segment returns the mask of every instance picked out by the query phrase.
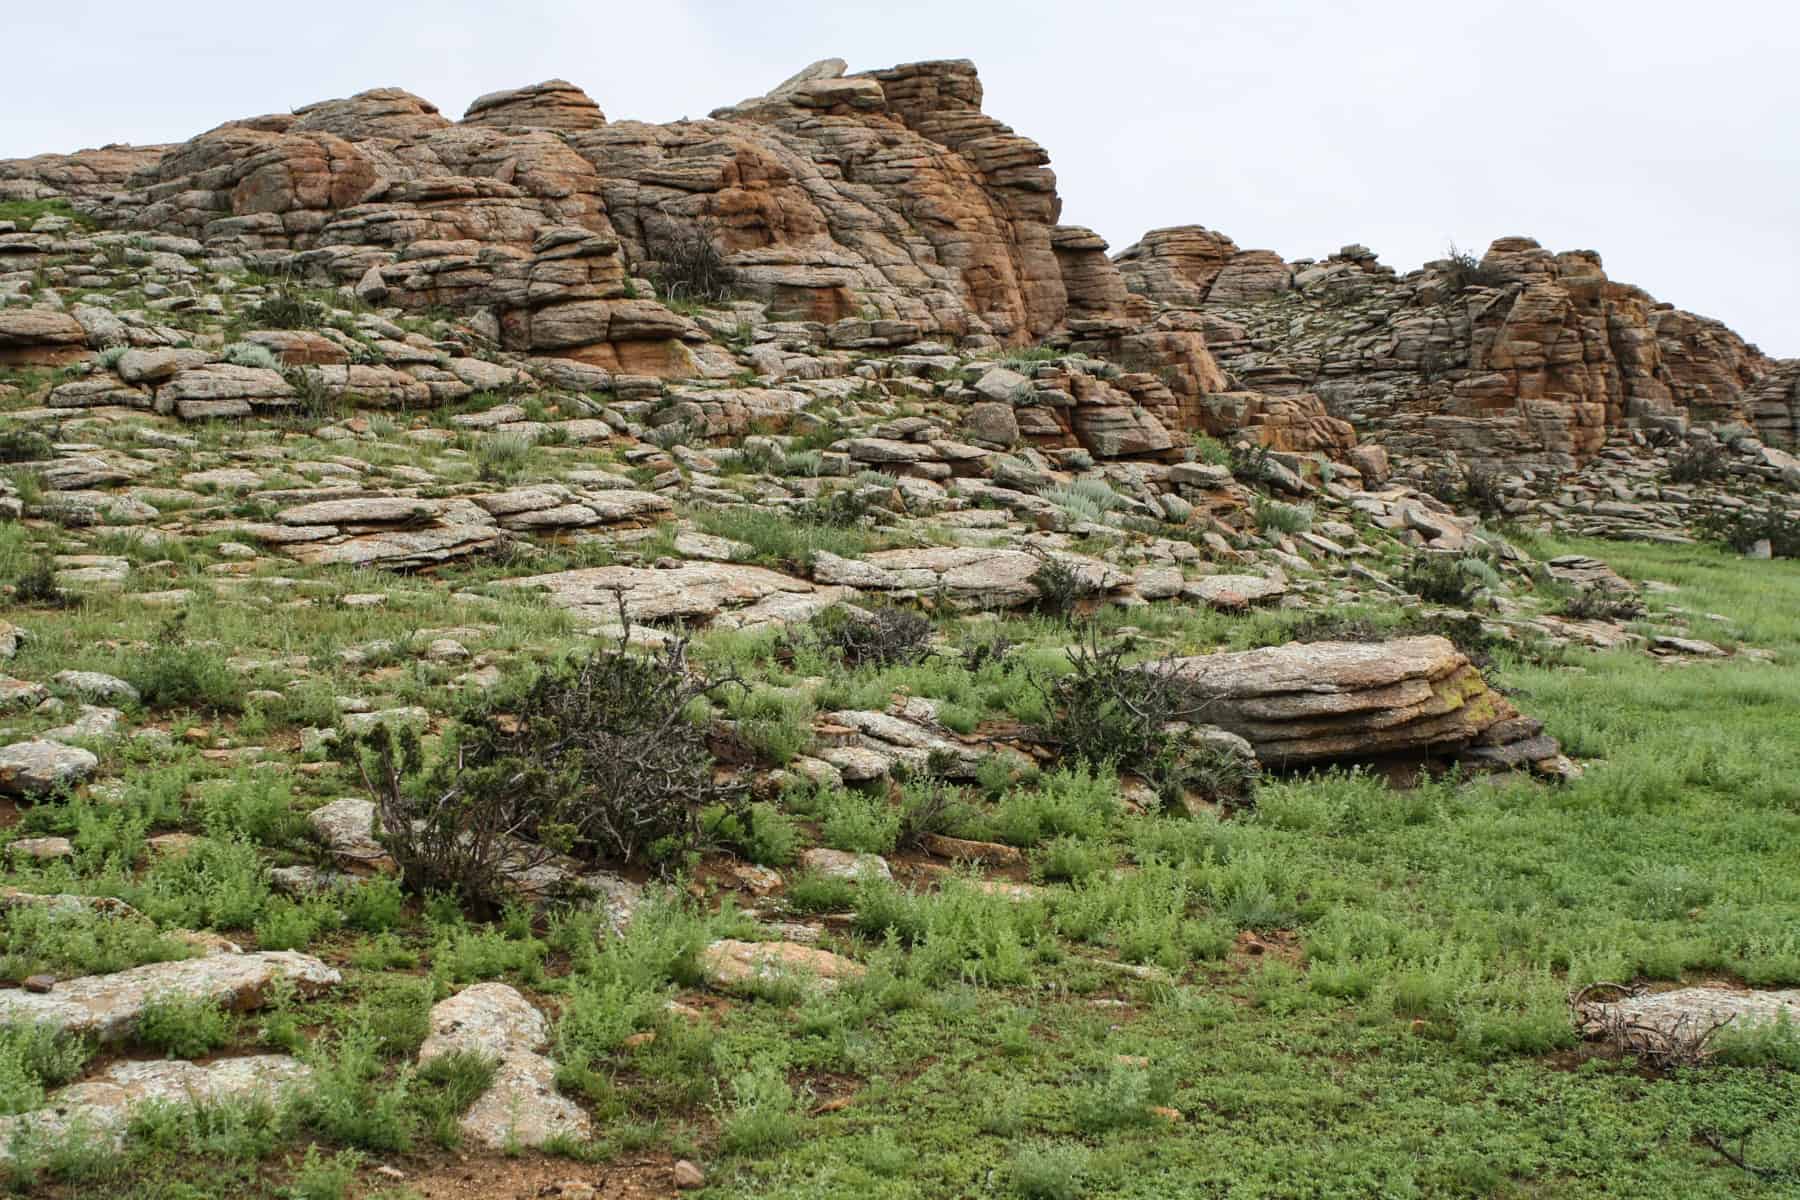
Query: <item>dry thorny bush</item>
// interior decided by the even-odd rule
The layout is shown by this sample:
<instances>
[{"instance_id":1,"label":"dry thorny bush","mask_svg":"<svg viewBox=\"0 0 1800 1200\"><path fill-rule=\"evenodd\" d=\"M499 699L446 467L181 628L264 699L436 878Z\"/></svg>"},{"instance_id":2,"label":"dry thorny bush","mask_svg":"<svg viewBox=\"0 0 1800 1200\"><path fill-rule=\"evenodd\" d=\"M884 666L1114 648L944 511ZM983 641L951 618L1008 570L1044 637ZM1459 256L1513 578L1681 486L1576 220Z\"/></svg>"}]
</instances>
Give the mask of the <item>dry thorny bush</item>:
<instances>
[{"instance_id":1,"label":"dry thorny bush","mask_svg":"<svg viewBox=\"0 0 1800 1200\"><path fill-rule=\"evenodd\" d=\"M495 906L503 897L510 879L563 853L585 861L674 863L697 842L700 811L716 805L737 806L746 794L738 783L716 779L705 727L693 719L692 706L738 680L708 677L688 663L686 638L671 638L648 656L629 651L629 621L617 644L580 660L554 665L465 709L429 763L415 731L382 728L364 736L355 747L365 783L377 801L383 841L414 890L448 889L477 906Z\"/></svg>"},{"instance_id":2,"label":"dry thorny bush","mask_svg":"<svg viewBox=\"0 0 1800 1200\"><path fill-rule=\"evenodd\" d=\"M1596 998L1606 992L1621 998L1639 995L1643 989L1615 983L1596 982L1577 990L1570 998L1570 1006L1578 1023L1592 1036L1602 1037L1620 1053L1635 1055L1660 1069L1699 1065L1711 1056L1710 1045L1718 1034L1733 1022L1731 1016L1708 1020L1686 1013L1669 1025L1653 1025L1635 1020L1617 1005Z\"/></svg>"},{"instance_id":3,"label":"dry thorny bush","mask_svg":"<svg viewBox=\"0 0 1800 1200\"><path fill-rule=\"evenodd\" d=\"M1193 726L1200 723L1213 701L1195 697L1179 676L1172 657L1127 666L1137 644L1130 637L1102 640L1098 629L1090 623L1066 651L1071 670L1057 679L1033 678L1051 714L1037 732L1066 757L1140 773L1150 780L1167 801L1177 801L1184 791L1196 791L1213 800L1229 803L1248 803L1254 787L1254 766L1215 744L1193 737Z\"/></svg>"}]
</instances>

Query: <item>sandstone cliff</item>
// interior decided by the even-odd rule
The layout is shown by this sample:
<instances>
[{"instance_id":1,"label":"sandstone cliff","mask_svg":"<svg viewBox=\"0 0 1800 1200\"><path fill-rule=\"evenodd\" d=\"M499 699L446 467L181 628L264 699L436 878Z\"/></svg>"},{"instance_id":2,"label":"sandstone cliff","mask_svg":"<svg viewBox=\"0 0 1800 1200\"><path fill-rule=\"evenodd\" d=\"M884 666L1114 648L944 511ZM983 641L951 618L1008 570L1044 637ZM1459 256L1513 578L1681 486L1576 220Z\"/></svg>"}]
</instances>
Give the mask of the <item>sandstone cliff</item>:
<instances>
[{"instance_id":1,"label":"sandstone cliff","mask_svg":"<svg viewBox=\"0 0 1800 1200\"><path fill-rule=\"evenodd\" d=\"M509 352L566 359L625 375L728 378L740 369L710 327L656 299L649 282L666 256L696 237L712 240L734 272L738 294L761 303L769 320L813 324L831 347L872 350L948 341L964 350L1053 344L1117 363L1118 378L1085 382L1055 431L1123 455L1162 453L1185 432L1245 433L1276 449L1341 454L1362 434L1406 452L1445 452L1571 469L1625 424L1745 423L1773 444L1792 445L1800 422L1800 365L1768 359L1719 323L1678 310L1606 277L1592 252L1551 254L1524 238L1497 241L1474 273L1444 262L1399 278L1360 247L1293 265L1198 226L1153 231L1114 260L1091 229L1065 224L1046 150L981 111L982 84L968 61L925 62L857 74L827 59L761 95L692 122L610 122L585 92L561 79L480 97L454 122L421 97L391 87L225 124L174 147L118 147L0 163L0 197L68 197L106 226L195 239L220 259L350 287L366 302L465 315L474 334Z\"/></svg>"},{"instance_id":2,"label":"sandstone cliff","mask_svg":"<svg viewBox=\"0 0 1800 1200\"><path fill-rule=\"evenodd\" d=\"M1597 453L1610 431L1628 424L1679 427L1685 422L1750 425L1769 443L1793 445L1800 411L1800 362L1770 359L1719 322L1660 303L1640 289L1611 280L1592 250L1553 254L1526 237L1496 240L1478 264L1448 258L1401 277L1361 246L1348 246L1321 262L1286 263L1270 251L1240 250L1225 234L1191 226L1151 231L1116 260L1133 294L1155 309L1197 314L1213 353L1242 385L1277 395L1318 394L1331 413L1402 452L1452 449L1467 457L1567 469Z\"/></svg>"}]
</instances>

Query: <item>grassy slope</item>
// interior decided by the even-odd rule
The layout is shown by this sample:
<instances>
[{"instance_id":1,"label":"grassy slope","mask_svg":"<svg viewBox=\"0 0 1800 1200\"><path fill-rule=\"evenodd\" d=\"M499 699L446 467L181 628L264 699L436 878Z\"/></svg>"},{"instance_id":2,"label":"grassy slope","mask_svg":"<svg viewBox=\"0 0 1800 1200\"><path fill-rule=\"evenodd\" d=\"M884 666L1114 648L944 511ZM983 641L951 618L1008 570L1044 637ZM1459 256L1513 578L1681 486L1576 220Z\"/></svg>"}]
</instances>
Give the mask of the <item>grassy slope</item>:
<instances>
[{"instance_id":1,"label":"grassy slope","mask_svg":"<svg viewBox=\"0 0 1800 1200\"><path fill-rule=\"evenodd\" d=\"M1586 779L1561 791L1492 779L1394 792L1365 776L1339 775L1266 785L1255 815L1227 822L1110 818L1062 849L1079 881L1023 908L955 889L925 901L871 891L854 901L865 926L930 927L910 948L862 937L847 944L876 967L871 983L826 999L734 1003L714 1028L657 1016L661 996L690 981L693 948L734 921L679 913L645 923L627 945L595 956L580 932L464 927L444 912L367 911L337 931L337 917L270 898L245 865L258 853L305 857L279 813L353 791L350 780L236 771L181 750L108 765L128 782L124 802L30 811L24 832L72 834L79 863L18 882L120 892L165 923L249 931L242 940L300 945L345 965L350 985L337 997L238 1022L228 1039L237 1048L315 1043L336 1108L150 1125L144 1149L121 1165L75 1155L61 1165L66 1194L246 1195L290 1174L282 1156L303 1138L391 1159L400 1144L431 1145L435 1090L404 1077L432 991L490 976L518 983L567 1013L557 1054L602 1119L598 1159L641 1145L705 1159L718 1196L1777 1196L1793 1182L1759 1182L1696 1140L1703 1130L1739 1137L1752 1163L1800 1164L1797 1076L1753 1065L1654 1076L1575 1044L1563 1003L1570 988L1593 979L1734 977L1765 984L1800 984L1800 746L1800 569L1788 563L1745 564L1709 551L1543 541L1539 553L1578 549L1681 588L1652 606L1689 610L1693 635L1776 650L1780 663L1663 664L1638 652L1572 656L1568 666L1502 662L1497 676L1590 767ZM232 737L291 749L295 726L330 718L331 696L384 690L379 703L440 703L454 673L391 651L375 677L337 663L338 650L432 625L495 621L479 646L542 649L570 638L562 615L517 600L492 608L450 598L440 583L298 571L268 606L222 601L196 610L188 634L217 640L216 654L306 654L324 675L295 701L228 722ZM144 676L101 639L151 637L160 615L104 596L76 609L17 615L34 633L15 669L34 679L66 665ZM1035 694L1008 672L962 673L938 665L833 679L822 706L879 703L896 683L955 701L970 716L1030 716ZM1112 616L1182 649L1277 638L1283 620L1162 609ZM219 851L127 875L145 831L176 825L206 834ZM776 675L765 639L722 634L703 648L752 676ZM1053 664L1061 631L1039 622L1007 622L1028 660ZM161 568L141 549L146 587L198 582L204 556ZM1169 968L1178 982L1140 980L1088 960L1102 954ZM328 597L357 590L391 593L384 609L344 610ZM657 1028L650 1046L622 1048L624 1032ZM26 552L6 537L0 559L16 569ZM849 1096L847 1107L810 1116L820 1100ZM1172 1105L1185 1119L1169 1125L1148 1106ZM316 593L313 607L274 607Z\"/></svg>"},{"instance_id":2,"label":"grassy slope","mask_svg":"<svg viewBox=\"0 0 1800 1200\"><path fill-rule=\"evenodd\" d=\"M1631 575L1680 585L1655 603L1728 618L1694 622L1694 634L1778 649L1783 661L1672 666L1632 652L1580 656L1578 668L1507 665L1499 677L1590 766L1586 779L1564 790L1484 783L1400 796L1355 779L1317 779L1264 789L1258 816L1232 829L1232 854L1260 857L1300 895L1310 968L1303 976L1279 961L1216 968L1185 987L1142 989L1129 1010L1091 1009L1080 996L1057 996L1058 970L1044 970L1039 993L970 1001L972 1013L899 1018L923 1059L896 1052L889 1070L905 1075L845 1113L822 1118L795 1151L767 1157L740 1195L851 1195L879 1173L883 1130L904 1142L879 1195L983 1195L1002 1178L1042 1195L1177 1196L1706 1196L1791 1194L1795 1178L1763 1184L1697 1142L1700 1131L1749 1136L1749 1161L1800 1164L1795 1075L1734 1066L1652 1077L1625 1063L1575 1054L1563 1007L1565 991L1586 980L1731 976L1791 987L1800 980L1800 671L1800 566L1743 563L1707 550L1544 542L1540 552L1589 551ZM1105 1129L1109 1098L1160 1084L1187 1121ZM780 1043L799 1061L834 1057L829 1037ZM1111 1067L1117 1054L1148 1056L1148 1072ZM1053 1180L1079 1168L1087 1186L1062 1192ZM1008 1038L1026 1020L1030 1037Z\"/></svg>"}]
</instances>

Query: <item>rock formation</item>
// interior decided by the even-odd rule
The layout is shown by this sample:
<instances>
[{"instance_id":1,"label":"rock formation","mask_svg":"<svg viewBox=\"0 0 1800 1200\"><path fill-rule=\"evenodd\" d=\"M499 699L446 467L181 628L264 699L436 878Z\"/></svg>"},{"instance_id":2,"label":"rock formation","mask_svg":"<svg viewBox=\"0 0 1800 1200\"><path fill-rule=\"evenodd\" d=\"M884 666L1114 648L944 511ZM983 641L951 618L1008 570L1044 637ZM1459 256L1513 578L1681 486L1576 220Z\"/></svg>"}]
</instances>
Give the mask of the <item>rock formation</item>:
<instances>
[{"instance_id":1,"label":"rock formation","mask_svg":"<svg viewBox=\"0 0 1800 1200\"><path fill-rule=\"evenodd\" d=\"M1566 470L1593 457L1612 431L1628 425L1684 431L1688 423L1748 425L1774 445L1794 445L1800 364L1770 359L1718 322L1662 304L1639 289L1609 279L1592 250L1552 254L1527 237L1500 238L1480 261L1445 259L1400 278L1363 246L1348 246L1321 262L1284 263L1268 251L1242 251L1223 234L1192 226L1154 230L1117 257L1131 292L1158 310L1197 314L1215 356L1239 384L1282 396L1320 397L1328 412L1397 451L1419 454L1448 451L1473 459Z\"/></svg>"},{"instance_id":2,"label":"rock formation","mask_svg":"<svg viewBox=\"0 0 1800 1200\"><path fill-rule=\"evenodd\" d=\"M1511 767L1529 764L1548 774L1561 774L1569 765L1539 722L1521 717L1507 700L1487 686L1479 671L1445 638L1427 634L1383 643L1322 642L1174 659L1166 667L1191 701L1202 705L1201 717L1249 740L1262 763L1286 767L1393 754L1460 753L1475 761Z\"/></svg>"},{"instance_id":3,"label":"rock formation","mask_svg":"<svg viewBox=\"0 0 1800 1200\"><path fill-rule=\"evenodd\" d=\"M1083 406L1145 414L1165 431L1241 432L1287 451L1343 453L1361 432L1395 448L1572 468L1624 425L1740 421L1777 446L1793 445L1800 422L1800 365L1769 359L1717 322L1675 309L1606 276L1592 251L1552 254L1524 237L1497 240L1479 264L1446 260L1399 278L1360 245L1296 264L1197 225L1155 230L1111 260L1093 231L1065 223L1045 149L981 111L982 88L972 63L941 60L849 75L842 60L824 60L761 95L697 120L658 125L610 121L579 87L560 79L482 96L454 123L427 101L394 87L227 123L174 147L117 147L0 163L0 196L71 198L111 226L195 239L214 256L349 286L368 302L465 313L473 331L513 351L571 359L623 374L677 378L731 373L707 329L653 297L647 280L696 238L720 251L740 294L765 303L770 318L827 325L831 344L891 348L942 337L966 349L1056 340L1132 371ZM68 362L85 336L34 315L31 328L0 328L0 362ZM1167 447L1143 417L1095 410L1086 419L1095 440L1138 454ZM218 416L236 403L284 403L282 389L213 401L210 379L186 407ZM344 378L332 386L366 392L409 382ZM0 257L40 252L13 234Z\"/></svg>"}]
</instances>

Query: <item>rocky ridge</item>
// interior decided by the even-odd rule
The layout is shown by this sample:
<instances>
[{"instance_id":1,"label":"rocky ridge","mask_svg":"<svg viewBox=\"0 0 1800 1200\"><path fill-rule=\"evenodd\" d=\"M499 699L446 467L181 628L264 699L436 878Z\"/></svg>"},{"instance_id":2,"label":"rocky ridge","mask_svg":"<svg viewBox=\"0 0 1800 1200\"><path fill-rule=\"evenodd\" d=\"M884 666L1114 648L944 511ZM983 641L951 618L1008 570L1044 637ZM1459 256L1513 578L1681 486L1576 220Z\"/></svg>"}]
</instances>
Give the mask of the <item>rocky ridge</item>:
<instances>
[{"instance_id":1,"label":"rocky ridge","mask_svg":"<svg viewBox=\"0 0 1800 1200\"><path fill-rule=\"evenodd\" d=\"M1290 264L1201 231L1160 231L1113 262L1091 232L1062 224L1043 151L982 114L973 68L937 62L854 76L828 62L701 123L618 125L562 80L480 98L460 123L396 89L224 126L181 146L0 164L0 193L30 199L0 237L0 502L16 621L0 622L0 790L48 836L6 837L0 911L151 931L202 954L105 971L37 973L0 992L0 1023L131 1044L150 1002L169 995L239 1009L357 988L340 951L252 950L71 888L92 861L97 825L53 814L140 799L140 763L176 759L213 772L122 844L109 889L214 870L221 844L246 854L245 887L286 920L340 921L394 884L376 808L332 747L382 725L440 735L456 707L551 655L619 638L640 649L692 635L776 652L783 680L750 696L784 715L721 703L705 724L722 772L763 798L825 792L879 808L923 779L978 795L1057 769L1067 756L1009 709L974 709L972 680L995 663L1064 663L1074 627L1091 621L1173 678L1196 711L1166 732L1248 776L1337 765L1513 771L1569 782L1582 770L1486 666L1489 652L1553 660L1591 646L1656 658L1656 670L1770 658L1719 616L1670 606L1587 554L1533 553L1534 530L1683 543L1723 513L1795 520L1800 464L1782 445L1788 373L1717 328L1598 277L1598 262L1498 242L1472 281L1452 262L1398 279L1354 247L1324 264ZM1073 894L1040 847L926 831L903 850L804 846L778 868L711 851L698 864L693 894L745 906L685 951L682 1001L659 1002L659 1020L711 1021L711 1004L854 991L868 975L844 913L798 902L799 882L972 897L981 910L1047 911ZM405 1069L488 1055L492 1079L454 1126L488 1152L587 1137L599 1124L570 1082L557 1003L491 982L433 993ZM140 1101L252 1095L251 1079L310 1087L299 1062L261 1057L108 1065L7 1122L10 1130L120 1129ZM508 899L535 930L573 911L582 937L609 947L661 889L515 837L502 870ZM959 679L872 688L801 667L814 618L872 619L897 607L930 617L927 659ZM302 789L301 829L253 849L209 785L238 797L271 778ZM1104 801L1121 814L1217 822L1227 799L1125 773ZM732 294L695 299L657 279L663 253L699 231L736 274ZM174 644L219 668L172 699L154 670ZM1168 983L1166 968L1086 948L1073 956L1103 977ZM265 913L230 936L307 947ZM667 1025L618 1034L605 1051L653 1045ZM433 927L430 955L449 960L462 932ZM1590 1034L1625 1017L1576 1013Z\"/></svg>"}]
</instances>

